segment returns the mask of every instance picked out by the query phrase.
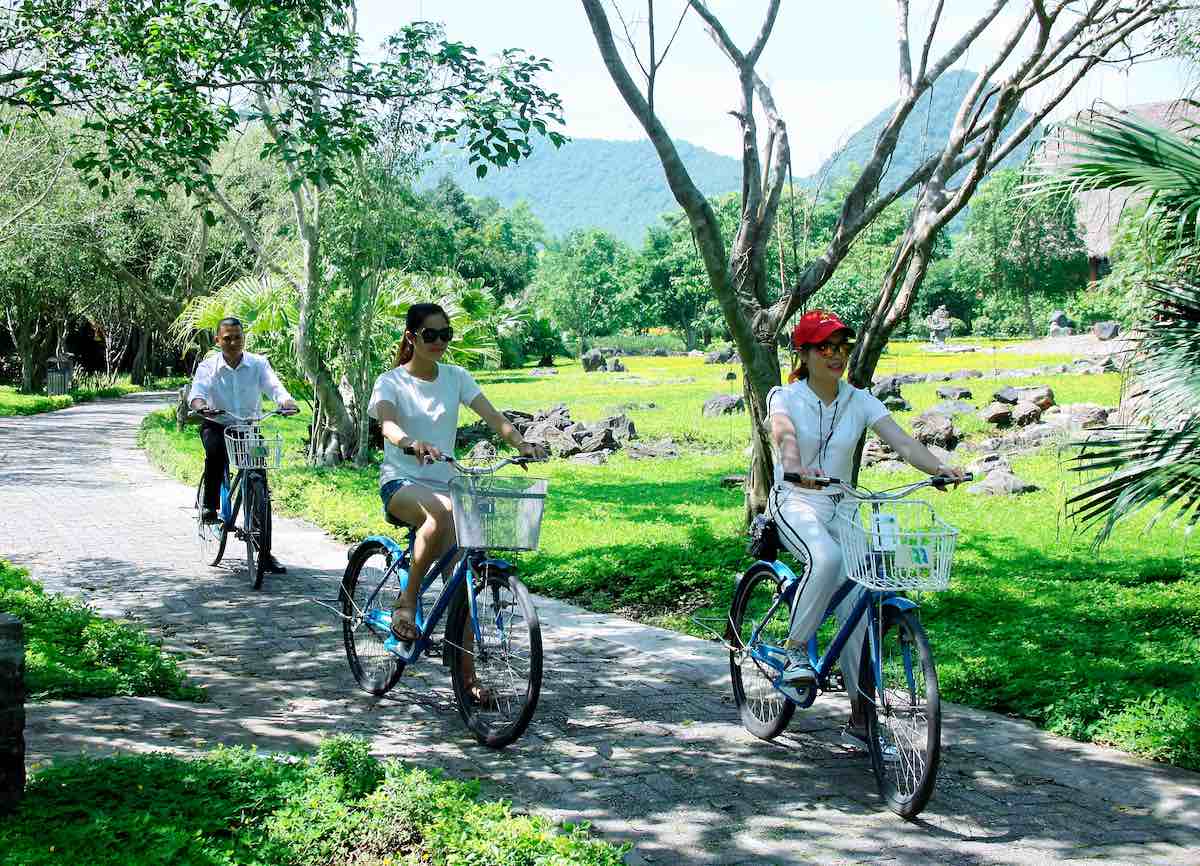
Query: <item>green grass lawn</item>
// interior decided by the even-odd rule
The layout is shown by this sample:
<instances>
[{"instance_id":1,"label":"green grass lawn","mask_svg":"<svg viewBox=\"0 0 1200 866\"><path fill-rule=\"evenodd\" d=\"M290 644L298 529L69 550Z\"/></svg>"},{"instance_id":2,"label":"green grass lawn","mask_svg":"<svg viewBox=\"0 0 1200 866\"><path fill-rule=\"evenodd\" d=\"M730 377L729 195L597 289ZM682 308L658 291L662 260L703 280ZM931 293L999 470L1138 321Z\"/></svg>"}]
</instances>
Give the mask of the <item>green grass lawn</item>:
<instances>
[{"instance_id":1,"label":"green grass lawn","mask_svg":"<svg viewBox=\"0 0 1200 866\"><path fill-rule=\"evenodd\" d=\"M371 758L366 741L339 736L325 741L316 756L300 759L262 757L243 749L220 749L195 760L160 754L60 761L33 774L17 811L0 819L0 847L6 863L36 866L77 862L91 866L322 866L353 863L359 866L480 864L618 866L625 850L592 838L585 827L569 826L557 829L544 819L514 814L506 802L479 800L477 784L443 780L433 773Z\"/></svg>"},{"instance_id":2,"label":"green grass lawn","mask_svg":"<svg viewBox=\"0 0 1200 866\"><path fill-rule=\"evenodd\" d=\"M1165 524L1150 529L1133 521L1098 552L1062 518L1064 494L1077 482L1052 450L1014 460L1017 473L1042 487L1041 492L1017 498L987 498L965 493L931 494L942 517L962 530L951 591L924 597L924 620L931 634L946 698L1025 717L1055 732L1111 745L1152 758L1200 770L1200 589L1196 557L1182 533ZM747 416L702 419L700 405L714 393L740 393L740 383L723 380L731 366L705 365L695 358L627 358L628 374L587 374L565 363L557 376L535 377L528 370L478 374L479 380L497 407L533 410L565 402L576 419L592 421L626 406L644 440L670 436L684 447L678 460L636 462L619 453L599 468L558 460L536 469L551 480L540 551L522 559L522 574L535 591L694 633L701 633L690 616L724 616L736 574L746 566L741 491L720 488L721 476L746 470ZM280 423L289 442L289 466L271 478L280 510L304 515L347 542L372 532L386 531L377 500L377 469L313 469L303 466L301 443L307 421L303 416ZM156 463L194 484L203 458L195 430L177 433L166 414L149 417L141 439ZM1083 401L1115 406L1121 389L1118 375L1047 375L1028 380L1052 386L1060 403ZM941 370L985 367L976 355L916 356L915 347L899 344L897 357L925 358ZM1069 362L1069 358L996 352L988 357L1010 369ZM920 411L936 401L935 384L904 386L905 397ZM919 476L868 470L861 481L877 490ZM1025 380L966 380L980 404L997 388ZM962 430L979 438L987 426L973 417L959 417ZM897 416L907 426L912 412Z\"/></svg>"},{"instance_id":3,"label":"green grass lawn","mask_svg":"<svg viewBox=\"0 0 1200 866\"><path fill-rule=\"evenodd\" d=\"M168 390L177 388L191 381L184 377L165 377L148 382L144 388L132 385L126 377L112 385L102 387L85 384L74 388L66 395L49 396L42 394L22 394L13 386L0 385L0 417L33 415L67 408L74 405L99 399L119 397L144 390Z\"/></svg>"},{"instance_id":4,"label":"green grass lawn","mask_svg":"<svg viewBox=\"0 0 1200 866\"><path fill-rule=\"evenodd\" d=\"M204 691L186 683L185 675L177 661L148 639L142 631L126 623L98 617L82 601L46 591L23 570L0 559L0 609L23 621L25 644L25 687L31 700L121 696L125 695L158 696L182 700L204 700Z\"/></svg>"}]
</instances>

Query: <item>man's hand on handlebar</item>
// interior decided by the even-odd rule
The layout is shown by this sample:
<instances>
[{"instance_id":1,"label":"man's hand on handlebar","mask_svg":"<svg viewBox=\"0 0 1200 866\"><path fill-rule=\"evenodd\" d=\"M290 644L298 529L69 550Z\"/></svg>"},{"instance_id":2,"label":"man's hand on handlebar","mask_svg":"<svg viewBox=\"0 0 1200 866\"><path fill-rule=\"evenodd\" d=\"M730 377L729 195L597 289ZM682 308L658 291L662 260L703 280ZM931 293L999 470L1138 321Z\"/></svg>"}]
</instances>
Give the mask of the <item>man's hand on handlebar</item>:
<instances>
[{"instance_id":1,"label":"man's hand on handlebar","mask_svg":"<svg viewBox=\"0 0 1200 866\"><path fill-rule=\"evenodd\" d=\"M405 450L413 454L422 465L431 464L444 458L439 449L430 443L419 440L414 440Z\"/></svg>"}]
</instances>

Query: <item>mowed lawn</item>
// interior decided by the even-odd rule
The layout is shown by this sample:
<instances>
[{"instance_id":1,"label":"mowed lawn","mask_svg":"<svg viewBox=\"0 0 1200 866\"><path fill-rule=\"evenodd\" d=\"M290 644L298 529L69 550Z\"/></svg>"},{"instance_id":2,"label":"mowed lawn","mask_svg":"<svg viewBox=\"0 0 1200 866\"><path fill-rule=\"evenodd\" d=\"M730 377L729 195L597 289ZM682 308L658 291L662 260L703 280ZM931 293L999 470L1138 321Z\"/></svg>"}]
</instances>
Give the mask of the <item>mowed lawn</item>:
<instances>
[{"instance_id":1,"label":"mowed lawn","mask_svg":"<svg viewBox=\"0 0 1200 866\"><path fill-rule=\"evenodd\" d=\"M1023 497L991 498L966 493L928 494L944 518L962 530L951 591L923 597L923 617L932 638L944 695L951 700L1022 716L1058 733L1112 745L1148 757L1200 770L1200 579L1185 535L1165 522L1153 527L1134 520L1100 550L1064 517L1064 501L1078 481L1055 448L1012 461L1018 474L1043 488ZM724 380L735 365L705 365L699 358L625 358L628 374L584 374L577 364L561 361L556 376L533 376L530 370L479 373L477 377L497 407L535 410L565 403L576 420L591 421L626 410L646 441L670 437L681 447L679 459L635 461L619 453L599 468L556 459L536 471L552 480L539 552L522 557L522 575L535 591L697 634L703 633L692 617L724 617L735 577L749 563L744 550L742 491L720 488L721 476L746 471L747 416L701 417L702 402L717 393L741 393L740 381ZM347 541L386 529L377 506L377 468L321 470L304 467L300 450L307 420L303 416L281 424L290 443L289 467L272 477L279 509L305 516ZM902 344L883 359L880 374L973 368L988 371L1068 363L1070 357L1025 355L1001 351L933 356ZM1059 403L1092 402L1112 407L1119 399L1119 376L1049 375L1017 380L966 380L981 406L999 386L1035 382L1053 387ZM178 434L166 414L149 418L142 439L156 463L191 483L198 477L201 453L194 429ZM903 388L916 413L937 401L935 383ZM861 482L879 490L920 476L867 470ZM987 425L972 417L959 417L963 431L981 438ZM974 455L961 449L958 462L969 463ZM907 426L914 413L900 413L897 420Z\"/></svg>"}]
</instances>

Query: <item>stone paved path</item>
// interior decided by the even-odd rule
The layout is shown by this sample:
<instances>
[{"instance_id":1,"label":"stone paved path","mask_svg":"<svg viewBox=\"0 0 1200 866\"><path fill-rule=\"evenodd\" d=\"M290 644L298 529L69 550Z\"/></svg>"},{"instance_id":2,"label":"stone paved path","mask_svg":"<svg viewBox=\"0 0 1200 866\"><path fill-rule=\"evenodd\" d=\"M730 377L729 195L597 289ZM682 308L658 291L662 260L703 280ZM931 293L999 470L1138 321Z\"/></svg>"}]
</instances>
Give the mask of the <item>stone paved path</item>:
<instances>
[{"instance_id":1,"label":"stone paved path","mask_svg":"<svg viewBox=\"0 0 1200 866\"><path fill-rule=\"evenodd\" d=\"M165 398L143 395L25 419L0 419L0 554L30 568L49 588L84 597L102 612L131 617L185 655L191 676L208 687L212 701L196 706L155 699L116 699L31 705L27 733L30 763L74 753L161 749L187 752L217 743L253 743L264 749L307 750L326 732L349 731L371 738L378 753L484 780L484 792L559 819L588 820L609 839L636 843L628 862L661 864L908 863L1200 862L1200 775L1151 765L1105 749L1058 739L999 715L948 707L942 768L936 798L918 823L905 823L881 808L867 763L835 746L843 701L825 697L774 744L761 743L740 729L730 700L726 661L715 645L539 598L548 660L542 702L528 734L507 752L492 753L476 745L459 722L443 668L431 662L382 701L356 691L342 655L339 626L310 597L334 599L346 549L303 521L276 519L276 549L292 571L254 595L240 569L198 566L190 541L190 490L152 470L134 444L139 419Z\"/></svg>"}]
</instances>

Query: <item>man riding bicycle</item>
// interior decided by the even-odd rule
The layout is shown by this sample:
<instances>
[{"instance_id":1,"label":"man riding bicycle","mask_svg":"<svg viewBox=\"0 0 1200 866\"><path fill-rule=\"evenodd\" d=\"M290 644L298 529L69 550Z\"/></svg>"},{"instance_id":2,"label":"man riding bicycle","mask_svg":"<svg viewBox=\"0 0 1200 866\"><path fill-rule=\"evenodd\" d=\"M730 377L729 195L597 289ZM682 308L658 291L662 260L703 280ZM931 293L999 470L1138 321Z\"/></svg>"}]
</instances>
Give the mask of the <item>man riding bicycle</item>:
<instances>
[{"instance_id":1,"label":"man riding bicycle","mask_svg":"<svg viewBox=\"0 0 1200 866\"><path fill-rule=\"evenodd\" d=\"M243 418L254 418L262 415L260 395L267 394L285 415L295 414L299 408L264 356L244 351L244 334L241 320L228 316L219 322L214 343L220 352L207 357L198 367L189 394L189 404L192 410L204 416L200 436L205 452L204 476L205 480L202 519L208 523L217 523L220 490L230 468L225 441L225 426L234 419L220 420L226 413ZM267 548L261 552L263 571L272 574L285 574L286 570Z\"/></svg>"}]
</instances>

